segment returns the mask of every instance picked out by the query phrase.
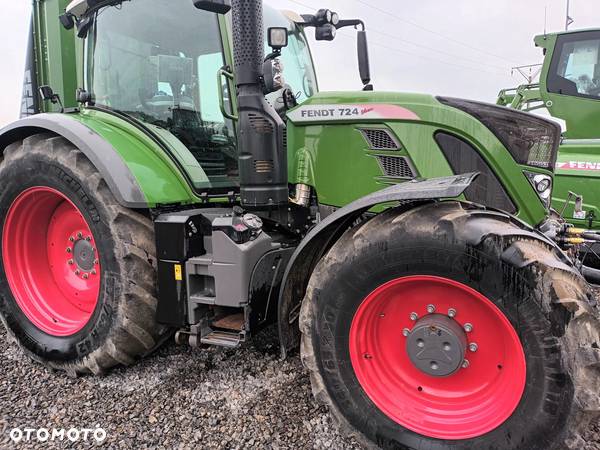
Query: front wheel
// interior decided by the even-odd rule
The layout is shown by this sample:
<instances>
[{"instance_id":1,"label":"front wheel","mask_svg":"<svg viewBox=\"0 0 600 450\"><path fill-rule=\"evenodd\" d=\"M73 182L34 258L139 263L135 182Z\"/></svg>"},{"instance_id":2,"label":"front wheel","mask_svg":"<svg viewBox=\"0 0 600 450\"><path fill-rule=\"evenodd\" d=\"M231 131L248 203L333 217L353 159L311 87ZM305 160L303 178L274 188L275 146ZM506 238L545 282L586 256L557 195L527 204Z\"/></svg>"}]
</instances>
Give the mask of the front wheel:
<instances>
[{"instance_id":1,"label":"front wheel","mask_svg":"<svg viewBox=\"0 0 600 450\"><path fill-rule=\"evenodd\" d=\"M344 429L367 445L392 448L451 450L476 449L530 450L560 448L566 444L581 449L580 432L591 418L598 416L598 371L595 365L600 324L589 303L590 295L586 283L547 245L505 219L474 209L465 209L460 203L448 202L424 206L403 214L390 210L347 232L318 265L310 281L301 312L302 358L311 373L312 388L318 400L327 405Z\"/></svg>"}]
</instances>

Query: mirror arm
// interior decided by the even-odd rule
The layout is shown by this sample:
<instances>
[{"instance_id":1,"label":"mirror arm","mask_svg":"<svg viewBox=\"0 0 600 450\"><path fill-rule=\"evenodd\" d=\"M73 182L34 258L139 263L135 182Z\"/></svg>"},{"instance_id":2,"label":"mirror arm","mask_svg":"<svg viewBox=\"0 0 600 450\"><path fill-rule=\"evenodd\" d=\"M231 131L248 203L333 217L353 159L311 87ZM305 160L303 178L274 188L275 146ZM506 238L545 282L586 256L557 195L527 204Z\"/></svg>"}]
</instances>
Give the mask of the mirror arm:
<instances>
[{"instance_id":1,"label":"mirror arm","mask_svg":"<svg viewBox=\"0 0 600 450\"><path fill-rule=\"evenodd\" d=\"M366 30L365 25L363 21L359 19L352 19L348 20L341 20L334 26L338 29L339 29L351 26L356 27L360 26L362 28L362 32Z\"/></svg>"}]
</instances>

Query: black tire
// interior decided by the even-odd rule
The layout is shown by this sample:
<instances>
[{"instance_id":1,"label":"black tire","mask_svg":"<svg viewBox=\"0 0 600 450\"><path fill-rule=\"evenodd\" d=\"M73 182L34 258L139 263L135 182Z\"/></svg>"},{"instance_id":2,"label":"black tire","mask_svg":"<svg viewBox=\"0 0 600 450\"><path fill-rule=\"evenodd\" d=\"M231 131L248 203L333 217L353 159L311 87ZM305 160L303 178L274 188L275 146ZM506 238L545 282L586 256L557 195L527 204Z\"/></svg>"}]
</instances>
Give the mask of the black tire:
<instances>
[{"instance_id":1,"label":"black tire","mask_svg":"<svg viewBox=\"0 0 600 450\"><path fill-rule=\"evenodd\" d=\"M85 327L71 336L59 337L48 334L39 329L25 316L15 300L7 279L3 260L0 264L0 316L9 334L31 358L51 368L65 371L73 375L87 373L100 374L117 365L129 365L158 346L167 330L154 322L157 303L155 292L155 247L151 220L144 215L119 205L103 178L82 152L60 136L48 134L40 134L29 137L6 148L0 168L0 232L2 234L7 213L17 195L31 187L40 186L53 188L68 198L81 212L95 237L102 268L98 303Z\"/></svg>"},{"instance_id":2,"label":"black tire","mask_svg":"<svg viewBox=\"0 0 600 450\"><path fill-rule=\"evenodd\" d=\"M454 450L478 449L515 450L584 449L586 445L581 436L590 420L599 417L599 353L598 348L600 324L596 310L590 305L592 298L588 285L560 256L556 249L498 215L466 207L456 202L443 202L419 207L404 214L390 210L345 233L320 262L311 277L301 311L302 359L310 374L313 394L320 403L328 406L335 420L346 433L354 436L367 447L403 449ZM418 434L399 425L378 409L361 387L350 361L348 338L352 318L362 300L377 287L390 280L407 275L435 275L452 279L474 288L493 302L511 322L522 342L527 368L525 391L512 415L496 429L471 439L455 440L435 439Z\"/></svg>"}]
</instances>

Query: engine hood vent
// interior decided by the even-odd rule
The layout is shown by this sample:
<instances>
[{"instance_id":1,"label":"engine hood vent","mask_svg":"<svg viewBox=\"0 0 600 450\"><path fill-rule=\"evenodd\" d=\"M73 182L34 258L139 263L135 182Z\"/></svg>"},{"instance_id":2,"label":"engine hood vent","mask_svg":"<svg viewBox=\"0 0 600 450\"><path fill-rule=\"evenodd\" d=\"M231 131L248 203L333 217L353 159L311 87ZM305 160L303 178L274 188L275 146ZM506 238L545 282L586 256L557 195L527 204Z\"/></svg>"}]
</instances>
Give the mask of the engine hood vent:
<instances>
[{"instance_id":1,"label":"engine hood vent","mask_svg":"<svg viewBox=\"0 0 600 450\"><path fill-rule=\"evenodd\" d=\"M399 150L401 146L391 132L386 129L372 129L368 128L359 130L362 134L368 143L371 150Z\"/></svg>"}]
</instances>

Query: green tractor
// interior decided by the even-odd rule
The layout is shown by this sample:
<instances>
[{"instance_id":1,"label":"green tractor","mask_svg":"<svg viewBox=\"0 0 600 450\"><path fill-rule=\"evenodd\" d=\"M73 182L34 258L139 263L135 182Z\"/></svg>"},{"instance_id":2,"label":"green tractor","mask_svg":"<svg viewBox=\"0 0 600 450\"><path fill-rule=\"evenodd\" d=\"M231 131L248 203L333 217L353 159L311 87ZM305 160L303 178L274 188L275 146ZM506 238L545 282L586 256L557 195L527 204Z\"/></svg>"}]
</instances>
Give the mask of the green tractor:
<instances>
[{"instance_id":1,"label":"green tractor","mask_svg":"<svg viewBox=\"0 0 600 450\"><path fill-rule=\"evenodd\" d=\"M236 347L277 323L283 358L299 347L317 401L328 406L340 427L368 447L411 449L528 449L581 448L588 423L599 416L600 325L591 288L561 247L572 243L570 228L551 217L549 201L561 129L553 122L508 108L457 99L376 91L371 83L365 24L323 9L314 14L299 15L263 8L261 0L73 0L36 0L23 101L23 118L0 131L0 316L8 332L32 359L71 374L103 374L115 365L131 365L171 337L195 347L210 345ZM320 92L305 32L314 32L318 40L331 40L342 27L357 28L361 89L354 92Z\"/></svg>"},{"instance_id":2,"label":"green tractor","mask_svg":"<svg viewBox=\"0 0 600 450\"><path fill-rule=\"evenodd\" d=\"M535 46L543 48L544 56L539 83L526 84L514 89L501 90L497 104L525 111L546 110L554 117L565 121L566 127L560 147L557 161L552 206L570 222L580 228L600 231L600 136L600 29L589 29L546 34L534 37ZM585 264L600 267L600 245L588 241L583 248L583 260Z\"/></svg>"}]
</instances>

